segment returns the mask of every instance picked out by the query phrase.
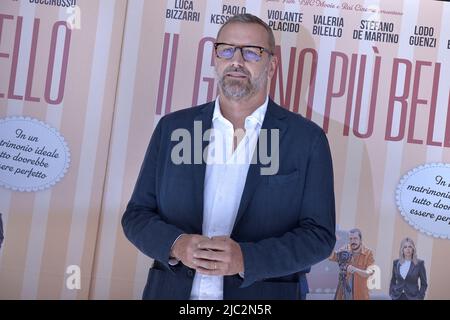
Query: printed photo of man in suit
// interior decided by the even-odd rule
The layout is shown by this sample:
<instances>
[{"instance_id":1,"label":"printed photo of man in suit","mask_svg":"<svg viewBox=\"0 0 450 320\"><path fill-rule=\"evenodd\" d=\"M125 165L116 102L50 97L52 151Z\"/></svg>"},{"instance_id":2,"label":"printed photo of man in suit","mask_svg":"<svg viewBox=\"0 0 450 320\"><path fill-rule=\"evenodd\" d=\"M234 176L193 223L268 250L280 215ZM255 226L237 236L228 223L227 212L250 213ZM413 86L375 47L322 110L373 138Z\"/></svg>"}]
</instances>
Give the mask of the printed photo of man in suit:
<instances>
[{"instance_id":1,"label":"printed photo of man in suit","mask_svg":"<svg viewBox=\"0 0 450 320\"><path fill-rule=\"evenodd\" d=\"M214 47L214 61L218 84L218 95L215 101L169 114L160 120L153 134L133 193L122 219L125 236L143 253L154 259L143 294L143 299L299 299L299 280L305 269L329 256L335 244L335 208L332 161L327 138L322 129L312 122L277 105L268 95L268 85L277 67L277 59L274 54L275 40L272 30L259 18L250 14L241 14L230 18L219 30Z\"/></svg>"}]
</instances>

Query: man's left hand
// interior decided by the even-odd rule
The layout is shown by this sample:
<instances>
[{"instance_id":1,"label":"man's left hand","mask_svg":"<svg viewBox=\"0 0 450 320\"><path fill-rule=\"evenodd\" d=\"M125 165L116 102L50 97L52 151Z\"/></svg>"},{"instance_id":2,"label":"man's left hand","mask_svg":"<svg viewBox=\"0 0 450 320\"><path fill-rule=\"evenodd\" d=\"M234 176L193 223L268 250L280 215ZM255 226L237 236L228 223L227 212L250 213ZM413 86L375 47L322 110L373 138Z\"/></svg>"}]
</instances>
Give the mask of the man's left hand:
<instances>
[{"instance_id":1,"label":"man's left hand","mask_svg":"<svg viewBox=\"0 0 450 320\"><path fill-rule=\"evenodd\" d=\"M196 269L199 273L207 275L218 275L222 276L229 275L233 275L239 273L244 272L244 265L242 252L239 244L227 236L218 236L202 241L197 244L197 250L195 250L193 255L194 257L193 261L196 266Z\"/></svg>"}]
</instances>

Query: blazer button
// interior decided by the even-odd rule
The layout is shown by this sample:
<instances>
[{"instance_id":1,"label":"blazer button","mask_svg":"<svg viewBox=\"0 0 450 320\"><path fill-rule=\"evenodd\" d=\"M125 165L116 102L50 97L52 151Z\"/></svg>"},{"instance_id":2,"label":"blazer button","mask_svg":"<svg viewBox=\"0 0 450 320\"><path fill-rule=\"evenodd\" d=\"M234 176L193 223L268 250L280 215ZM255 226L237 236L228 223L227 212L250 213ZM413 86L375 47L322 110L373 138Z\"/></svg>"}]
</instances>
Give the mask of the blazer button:
<instances>
[{"instance_id":1,"label":"blazer button","mask_svg":"<svg viewBox=\"0 0 450 320\"><path fill-rule=\"evenodd\" d=\"M189 278L190 276L190 278L194 277L194 272L192 271L194 270L188 269L187 274Z\"/></svg>"}]
</instances>

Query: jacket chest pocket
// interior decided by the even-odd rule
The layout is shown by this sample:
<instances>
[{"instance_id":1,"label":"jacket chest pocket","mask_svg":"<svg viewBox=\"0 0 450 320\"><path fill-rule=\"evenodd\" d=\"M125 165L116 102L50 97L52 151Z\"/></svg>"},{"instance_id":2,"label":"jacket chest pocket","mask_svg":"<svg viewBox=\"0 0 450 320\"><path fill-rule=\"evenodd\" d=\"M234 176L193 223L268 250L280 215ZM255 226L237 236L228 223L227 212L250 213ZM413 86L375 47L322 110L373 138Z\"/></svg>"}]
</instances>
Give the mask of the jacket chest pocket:
<instances>
[{"instance_id":1,"label":"jacket chest pocket","mask_svg":"<svg viewBox=\"0 0 450 320\"><path fill-rule=\"evenodd\" d=\"M295 185L300 179L300 172L298 171L294 171L288 174L274 175L267 175L262 177L264 185L274 186Z\"/></svg>"}]
</instances>

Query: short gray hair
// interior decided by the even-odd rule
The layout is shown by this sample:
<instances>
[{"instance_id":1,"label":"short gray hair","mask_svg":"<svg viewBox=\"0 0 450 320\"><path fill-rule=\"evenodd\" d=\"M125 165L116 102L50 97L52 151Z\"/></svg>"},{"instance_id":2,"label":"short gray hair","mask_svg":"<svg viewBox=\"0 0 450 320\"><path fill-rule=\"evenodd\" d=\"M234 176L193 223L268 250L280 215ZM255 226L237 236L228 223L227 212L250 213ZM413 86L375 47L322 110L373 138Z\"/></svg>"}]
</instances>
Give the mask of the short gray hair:
<instances>
[{"instance_id":1,"label":"short gray hair","mask_svg":"<svg viewBox=\"0 0 450 320\"><path fill-rule=\"evenodd\" d=\"M261 25L266 30L268 37L269 49L271 54L274 54L275 48L275 38L272 30L268 25L268 24L258 17L254 15L246 13L245 14L241 14L235 15L231 17L223 24L219 30L217 35L217 39L218 39L220 34L224 27L232 23L236 23L255 24Z\"/></svg>"}]
</instances>

